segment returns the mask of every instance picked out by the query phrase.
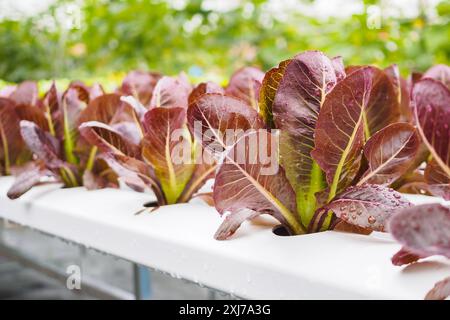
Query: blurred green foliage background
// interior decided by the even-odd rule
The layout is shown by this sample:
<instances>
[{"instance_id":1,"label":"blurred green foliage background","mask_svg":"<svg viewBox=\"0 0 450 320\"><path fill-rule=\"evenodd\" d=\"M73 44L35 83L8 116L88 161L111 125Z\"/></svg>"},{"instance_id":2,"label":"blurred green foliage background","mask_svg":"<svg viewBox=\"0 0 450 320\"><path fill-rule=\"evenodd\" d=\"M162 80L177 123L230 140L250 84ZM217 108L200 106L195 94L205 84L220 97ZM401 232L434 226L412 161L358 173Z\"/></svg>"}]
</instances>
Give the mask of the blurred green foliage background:
<instances>
[{"instance_id":1,"label":"blurred green foliage background","mask_svg":"<svg viewBox=\"0 0 450 320\"><path fill-rule=\"evenodd\" d=\"M0 21L0 79L15 82L27 79L76 78L102 78L119 79L129 69L155 70L168 74L174 74L184 70L193 78L222 80L227 78L235 69L244 65L257 65L265 70L282 60L304 50L311 49L321 50L330 56L343 55L346 64L374 64L382 66L397 62L405 76L411 70L421 71L436 63L449 63L450 13L450 1L434 1L420 0L410 4L418 13L412 16L403 15L400 9L395 16L391 15L393 1L350 1L356 11L346 16L324 16L320 14L306 14L306 9L315 5L315 1L307 0L272 1L266 0L215 0L223 4L229 2L228 8L214 9L214 1L208 0L183 1L143 0L79 0L73 1L59 0L40 13L20 18L3 17Z\"/></svg>"}]
</instances>

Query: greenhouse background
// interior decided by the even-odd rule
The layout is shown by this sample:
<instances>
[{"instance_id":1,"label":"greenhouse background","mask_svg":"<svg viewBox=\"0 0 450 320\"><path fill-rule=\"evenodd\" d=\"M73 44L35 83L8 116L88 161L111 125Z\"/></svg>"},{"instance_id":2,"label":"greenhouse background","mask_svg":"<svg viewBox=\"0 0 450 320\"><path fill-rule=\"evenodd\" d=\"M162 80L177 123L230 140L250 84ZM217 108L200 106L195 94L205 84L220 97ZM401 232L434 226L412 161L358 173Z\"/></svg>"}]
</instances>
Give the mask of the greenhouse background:
<instances>
[{"instance_id":1,"label":"greenhouse background","mask_svg":"<svg viewBox=\"0 0 450 320\"><path fill-rule=\"evenodd\" d=\"M374 64L384 68L392 62L397 62L404 76L409 70L424 71L433 64L448 64L450 52L448 41L450 34L450 6L447 1L431 0L362 1L358 0L315 1L289 0L220 1L208 0L127 0L75 1L53 0L37 1L29 0L17 1L1 0L0 5L0 80L17 82L27 79L97 79L107 79L114 83L119 82L129 69L156 70L165 74L175 74L185 70L193 79L216 79L225 81L237 67L256 65L265 70L295 53L310 49L318 49L331 56L342 55L346 64Z\"/></svg>"},{"instance_id":2,"label":"greenhouse background","mask_svg":"<svg viewBox=\"0 0 450 320\"><path fill-rule=\"evenodd\" d=\"M405 80L413 72L424 72L436 64L450 64L450 2L442 0L225 0L24 0L0 0L0 90L8 85L28 80L37 80L41 95L47 91L54 79L58 88L66 88L73 79L81 80L88 84L101 83L106 92L114 92L130 70L155 71L165 75L177 75L184 71L192 84L210 80L225 86L233 73L241 67L256 66L265 72L280 62L300 52L308 50L321 50L329 57L342 56L346 65L374 65L384 69L395 62ZM117 297L125 299L141 298L164 299L235 299L233 294L215 291L155 270L143 271L142 266L37 232L3 220L0 223L0 241L12 247L24 248L24 256L38 262L34 265L2 245L6 257L0 256L0 299L84 299ZM70 290L54 278L64 279L66 268L74 263L82 267L84 276L103 289L87 293ZM32 271L47 266L51 273Z\"/></svg>"}]
</instances>

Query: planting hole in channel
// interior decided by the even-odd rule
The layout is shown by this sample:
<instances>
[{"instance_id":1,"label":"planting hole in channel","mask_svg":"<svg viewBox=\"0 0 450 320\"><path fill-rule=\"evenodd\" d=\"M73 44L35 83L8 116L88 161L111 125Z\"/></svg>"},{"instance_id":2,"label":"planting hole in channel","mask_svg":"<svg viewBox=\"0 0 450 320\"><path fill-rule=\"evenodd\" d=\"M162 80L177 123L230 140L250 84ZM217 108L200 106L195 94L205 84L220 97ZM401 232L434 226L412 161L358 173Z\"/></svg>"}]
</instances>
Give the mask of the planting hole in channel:
<instances>
[{"instance_id":1,"label":"planting hole in channel","mask_svg":"<svg viewBox=\"0 0 450 320\"><path fill-rule=\"evenodd\" d=\"M281 225L278 225L274 227L273 226L272 231L273 233L278 236L291 236L291 234L287 228L285 226Z\"/></svg>"},{"instance_id":2,"label":"planting hole in channel","mask_svg":"<svg viewBox=\"0 0 450 320\"><path fill-rule=\"evenodd\" d=\"M158 206L158 202L156 201L150 201L145 203L144 202L143 207L148 208L153 208Z\"/></svg>"}]
</instances>

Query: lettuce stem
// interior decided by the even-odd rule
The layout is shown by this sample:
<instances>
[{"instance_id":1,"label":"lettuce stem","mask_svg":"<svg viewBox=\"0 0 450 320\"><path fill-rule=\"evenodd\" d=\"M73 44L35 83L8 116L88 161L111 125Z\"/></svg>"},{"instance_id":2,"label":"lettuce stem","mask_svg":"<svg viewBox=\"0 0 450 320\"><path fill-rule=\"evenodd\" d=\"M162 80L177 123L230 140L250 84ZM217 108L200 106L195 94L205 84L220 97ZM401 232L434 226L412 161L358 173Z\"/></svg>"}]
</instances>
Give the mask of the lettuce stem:
<instances>
[{"instance_id":1,"label":"lettuce stem","mask_svg":"<svg viewBox=\"0 0 450 320\"><path fill-rule=\"evenodd\" d=\"M86 166L85 170L87 171L91 171L93 169L96 153L97 155L98 148L95 146L94 145L91 149L88 160Z\"/></svg>"},{"instance_id":2,"label":"lettuce stem","mask_svg":"<svg viewBox=\"0 0 450 320\"><path fill-rule=\"evenodd\" d=\"M0 134L2 142L3 148L4 157L5 171L5 175L9 175L10 173L10 166L9 149L8 142L6 138L6 135L4 131L3 126L1 126L0 129Z\"/></svg>"}]
</instances>

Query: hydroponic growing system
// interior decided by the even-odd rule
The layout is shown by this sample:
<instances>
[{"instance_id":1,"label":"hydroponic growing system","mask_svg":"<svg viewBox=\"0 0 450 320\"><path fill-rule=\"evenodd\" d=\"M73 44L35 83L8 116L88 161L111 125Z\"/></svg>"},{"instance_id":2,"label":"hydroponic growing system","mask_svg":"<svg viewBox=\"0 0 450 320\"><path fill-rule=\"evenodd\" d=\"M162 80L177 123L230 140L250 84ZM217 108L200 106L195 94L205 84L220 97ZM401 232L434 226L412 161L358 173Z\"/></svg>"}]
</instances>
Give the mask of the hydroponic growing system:
<instances>
[{"instance_id":1,"label":"hydroponic growing system","mask_svg":"<svg viewBox=\"0 0 450 320\"><path fill-rule=\"evenodd\" d=\"M450 293L450 74L449 66L436 65L423 74L414 73L404 80L394 64L383 70L372 66L345 66L341 57L330 58L318 51L305 51L281 63L265 73L254 67L246 67L235 72L225 87L210 81L193 86L183 73L175 77L140 71L130 72L115 92L105 92L100 84L88 85L75 80L63 91L54 84L40 97L36 82L28 81L0 90L0 174L0 216L4 219L168 273L242 298L255 299L375 298L380 299L445 299Z\"/></svg>"}]
</instances>

